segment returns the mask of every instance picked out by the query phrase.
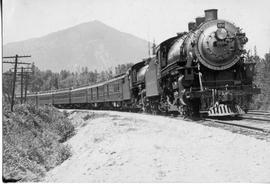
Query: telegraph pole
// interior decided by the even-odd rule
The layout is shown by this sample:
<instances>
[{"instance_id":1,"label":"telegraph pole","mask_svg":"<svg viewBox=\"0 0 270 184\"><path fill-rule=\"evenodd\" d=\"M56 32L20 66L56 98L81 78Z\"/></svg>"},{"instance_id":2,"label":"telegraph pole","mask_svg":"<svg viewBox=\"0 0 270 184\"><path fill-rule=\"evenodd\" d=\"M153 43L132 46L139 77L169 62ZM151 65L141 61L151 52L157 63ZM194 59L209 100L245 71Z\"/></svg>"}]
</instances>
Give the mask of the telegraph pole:
<instances>
[{"instance_id":1,"label":"telegraph pole","mask_svg":"<svg viewBox=\"0 0 270 184\"><path fill-rule=\"evenodd\" d=\"M33 68L31 67L21 67L21 73L18 73L17 71L17 75L21 75L21 80L20 78L21 84L20 83L21 87L21 103L23 103L23 101L26 102L27 96L28 83L29 77L32 73L33 75L33 71L29 71L29 70L33 70ZM24 89L24 96L23 93L23 85L25 86ZM12 68L13 70L15 69L13 68ZM24 85L23 83L24 80Z\"/></svg>"},{"instance_id":2,"label":"telegraph pole","mask_svg":"<svg viewBox=\"0 0 270 184\"><path fill-rule=\"evenodd\" d=\"M21 67L21 99L20 100L22 105L23 101L23 78L24 72L23 74L24 70L23 69L25 68Z\"/></svg>"},{"instance_id":3,"label":"telegraph pole","mask_svg":"<svg viewBox=\"0 0 270 184\"><path fill-rule=\"evenodd\" d=\"M13 81L12 93L11 106L11 111L13 112L14 99L15 91L16 77L17 70L18 60L18 55L16 55L15 58L15 64L14 68Z\"/></svg>"},{"instance_id":4,"label":"telegraph pole","mask_svg":"<svg viewBox=\"0 0 270 184\"><path fill-rule=\"evenodd\" d=\"M27 95L28 83L28 79L30 74L31 76L32 72L27 70L27 69L31 69L33 68L29 68L21 67L21 72L17 72L17 76L20 76L20 80L21 92L21 100L20 98L21 104L24 102L26 102ZM9 74L4 74L7 75Z\"/></svg>"},{"instance_id":5,"label":"telegraph pole","mask_svg":"<svg viewBox=\"0 0 270 184\"><path fill-rule=\"evenodd\" d=\"M27 98L27 94L28 80L28 74L26 74L25 79L25 93L24 100L26 103Z\"/></svg>"},{"instance_id":6,"label":"telegraph pole","mask_svg":"<svg viewBox=\"0 0 270 184\"><path fill-rule=\"evenodd\" d=\"M30 57L32 56L22 56L14 55L16 56L11 56L3 57L3 59L15 59L15 62L4 61L3 63L15 64L14 65L13 81L12 89L12 93L11 106L11 111L13 112L14 101L15 99L14 100L15 94L16 79L17 73L17 65L20 64L31 64L29 63L25 63L21 62L21 63L18 62L18 58L23 58Z\"/></svg>"}]
</instances>

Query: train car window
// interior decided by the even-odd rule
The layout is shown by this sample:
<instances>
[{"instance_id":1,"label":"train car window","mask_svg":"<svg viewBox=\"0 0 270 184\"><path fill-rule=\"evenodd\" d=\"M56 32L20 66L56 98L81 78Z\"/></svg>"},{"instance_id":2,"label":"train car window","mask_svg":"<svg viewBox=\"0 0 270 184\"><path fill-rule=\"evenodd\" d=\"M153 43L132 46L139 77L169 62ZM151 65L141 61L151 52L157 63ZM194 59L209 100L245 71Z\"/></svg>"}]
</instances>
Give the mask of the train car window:
<instances>
[{"instance_id":1,"label":"train car window","mask_svg":"<svg viewBox=\"0 0 270 184\"><path fill-rule=\"evenodd\" d=\"M114 84L114 92L119 92L120 90L120 88L119 83L115 83L117 84Z\"/></svg>"},{"instance_id":2,"label":"train car window","mask_svg":"<svg viewBox=\"0 0 270 184\"><path fill-rule=\"evenodd\" d=\"M159 64L160 58L160 52L158 50L157 54L157 58L156 63Z\"/></svg>"},{"instance_id":3,"label":"train car window","mask_svg":"<svg viewBox=\"0 0 270 184\"><path fill-rule=\"evenodd\" d=\"M160 51L161 53L160 52L161 55L161 67L165 67L167 64L167 60L166 47L162 47L164 48Z\"/></svg>"},{"instance_id":4,"label":"train car window","mask_svg":"<svg viewBox=\"0 0 270 184\"><path fill-rule=\"evenodd\" d=\"M133 70L132 75L132 82L137 82L137 75L136 72L137 74L136 70Z\"/></svg>"},{"instance_id":5,"label":"train car window","mask_svg":"<svg viewBox=\"0 0 270 184\"><path fill-rule=\"evenodd\" d=\"M56 94L55 97L58 98L67 98L67 94Z\"/></svg>"},{"instance_id":6,"label":"train car window","mask_svg":"<svg viewBox=\"0 0 270 184\"><path fill-rule=\"evenodd\" d=\"M103 87L100 87L99 94L102 98L103 95L103 91L104 93Z\"/></svg>"},{"instance_id":7,"label":"train car window","mask_svg":"<svg viewBox=\"0 0 270 184\"><path fill-rule=\"evenodd\" d=\"M169 64L173 62L177 62L175 61L179 60L180 56L180 50L184 40L182 39L178 39L173 45L170 49L168 53L168 60L167 58L168 64Z\"/></svg>"},{"instance_id":8,"label":"train car window","mask_svg":"<svg viewBox=\"0 0 270 184\"><path fill-rule=\"evenodd\" d=\"M91 96L91 100L93 100L93 91L91 87L90 91L91 95L89 96Z\"/></svg>"},{"instance_id":9,"label":"train car window","mask_svg":"<svg viewBox=\"0 0 270 184\"><path fill-rule=\"evenodd\" d=\"M96 96L97 93L96 88L92 88L92 95L93 99L96 98L97 94Z\"/></svg>"},{"instance_id":10,"label":"train car window","mask_svg":"<svg viewBox=\"0 0 270 184\"><path fill-rule=\"evenodd\" d=\"M113 84L110 84L109 89L110 93L113 93Z\"/></svg>"},{"instance_id":11,"label":"train car window","mask_svg":"<svg viewBox=\"0 0 270 184\"><path fill-rule=\"evenodd\" d=\"M120 85L121 84L117 83L117 92L121 91L120 90Z\"/></svg>"},{"instance_id":12,"label":"train car window","mask_svg":"<svg viewBox=\"0 0 270 184\"><path fill-rule=\"evenodd\" d=\"M50 96L40 96L40 100L49 100L50 98Z\"/></svg>"},{"instance_id":13,"label":"train car window","mask_svg":"<svg viewBox=\"0 0 270 184\"><path fill-rule=\"evenodd\" d=\"M85 91L84 90L82 91L78 91L73 93L72 96L73 97L84 97L85 95Z\"/></svg>"}]
</instances>

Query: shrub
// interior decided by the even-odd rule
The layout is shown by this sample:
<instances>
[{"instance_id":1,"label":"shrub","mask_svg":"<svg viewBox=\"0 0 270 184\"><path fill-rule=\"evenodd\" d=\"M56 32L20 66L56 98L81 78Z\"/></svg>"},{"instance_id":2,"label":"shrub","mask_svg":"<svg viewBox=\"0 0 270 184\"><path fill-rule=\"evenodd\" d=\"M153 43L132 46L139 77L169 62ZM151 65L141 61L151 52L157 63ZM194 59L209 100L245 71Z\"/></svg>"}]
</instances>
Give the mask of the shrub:
<instances>
[{"instance_id":1,"label":"shrub","mask_svg":"<svg viewBox=\"0 0 270 184\"><path fill-rule=\"evenodd\" d=\"M3 175L5 179L13 179L23 181L38 181L44 174L44 173L62 162L71 156L70 147L61 143L65 141L73 135L74 135L74 127L69 120L57 109L51 106L38 107L28 104L14 106L14 112L10 112L7 108L3 108Z\"/></svg>"}]
</instances>

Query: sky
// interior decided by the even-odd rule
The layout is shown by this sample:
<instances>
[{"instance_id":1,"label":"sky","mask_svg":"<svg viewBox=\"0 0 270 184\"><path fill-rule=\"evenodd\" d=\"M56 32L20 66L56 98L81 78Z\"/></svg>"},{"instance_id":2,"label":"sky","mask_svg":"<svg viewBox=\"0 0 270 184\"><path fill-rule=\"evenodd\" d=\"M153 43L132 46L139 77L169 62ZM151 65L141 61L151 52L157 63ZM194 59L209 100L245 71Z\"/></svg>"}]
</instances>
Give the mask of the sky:
<instances>
[{"instance_id":1,"label":"sky","mask_svg":"<svg viewBox=\"0 0 270 184\"><path fill-rule=\"evenodd\" d=\"M173 0L3 0L3 44L29 39L34 37L38 37L89 21L98 20L123 32L126 32L152 42L154 39L157 44L170 37L174 36L178 32L187 31L187 24L198 16L204 16L204 10L214 8L218 9L218 17L232 22L243 29L249 39L246 49L253 49L256 44L258 55L262 56L270 50L270 0Z\"/></svg>"}]
</instances>

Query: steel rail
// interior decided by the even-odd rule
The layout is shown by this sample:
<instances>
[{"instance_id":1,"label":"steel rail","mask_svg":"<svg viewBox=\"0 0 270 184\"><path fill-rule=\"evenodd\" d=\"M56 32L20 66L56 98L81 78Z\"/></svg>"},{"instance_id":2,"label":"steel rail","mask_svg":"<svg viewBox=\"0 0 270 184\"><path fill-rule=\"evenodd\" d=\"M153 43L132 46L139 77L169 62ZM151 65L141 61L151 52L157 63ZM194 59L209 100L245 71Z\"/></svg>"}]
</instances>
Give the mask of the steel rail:
<instances>
[{"instance_id":1,"label":"steel rail","mask_svg":"<svg viewBox=\"0 0 270 184\"><path fill-rule=\"evenodd\" d=\"M265 118L267 119L258 117L252 117L244 116L241 118L245 119L256 120L261 121L265 121L270 123L270 117L269 119Z\"/></svg>"},{"instance_id":2,"label":"steel rail","mask_svg":"<svg viewBox=\"0 0 270 184\"><path fill-rule=\"evenodd\" d=\"M244 128L255 130L267 133L270 133L270 129L266 129L253 126L246 125L234 123L228 122L225 121L212 119L207 118L203 120L210 121L216 123L228 125L235 126L239 127Z\"/></svg>"}]
</instances>

